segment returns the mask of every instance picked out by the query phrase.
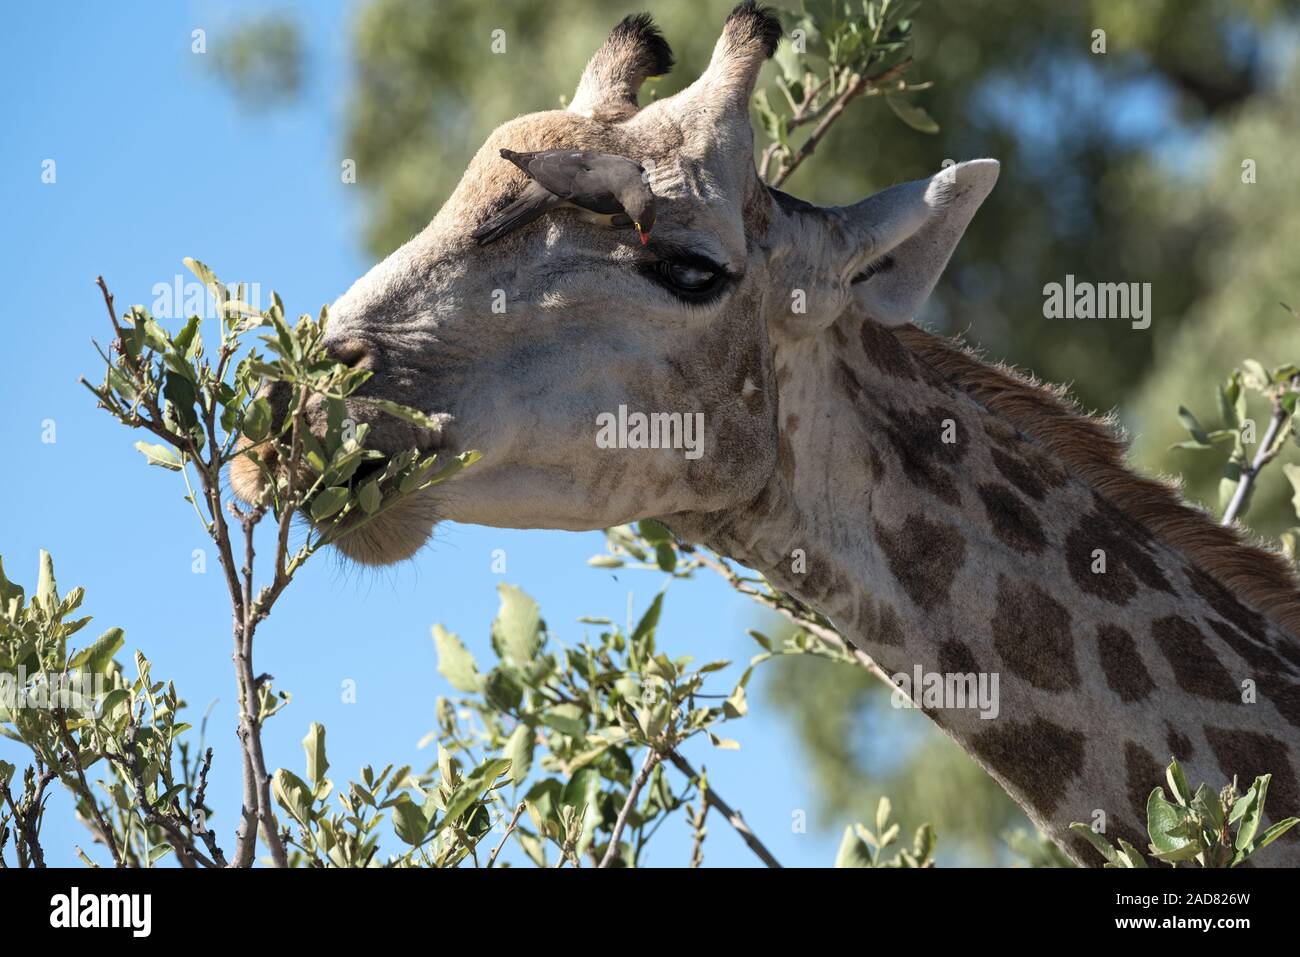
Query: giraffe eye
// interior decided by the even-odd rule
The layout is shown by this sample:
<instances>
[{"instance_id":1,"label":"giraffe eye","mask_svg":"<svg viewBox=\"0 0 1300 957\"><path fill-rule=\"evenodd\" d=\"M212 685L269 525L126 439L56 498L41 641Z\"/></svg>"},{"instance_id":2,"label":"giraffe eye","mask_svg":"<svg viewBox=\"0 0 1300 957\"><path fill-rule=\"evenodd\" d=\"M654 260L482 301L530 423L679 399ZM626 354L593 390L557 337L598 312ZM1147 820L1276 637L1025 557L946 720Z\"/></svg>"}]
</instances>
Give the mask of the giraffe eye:
<instances>
[{"instance_id":1,"label":"giraffe eye","mask_svg":"<svg viewBox=\"0 0 1300 957\"><path fill-rule=\"evenodd\" d=\"M677 261L671 261L663 264L665 278L674 286L685 291L698 291L709 287L716 279L717 275L715 271L688 263Z\"/></svg>"},{"instance_id":2,"label":"giraffe eye","mask_svg":"<svg viewBox=\"0 0 1300 957\"><path fill-rule=\"evenodd\" d=\"M692 302L698 302L708 299L721 290L727 276L720 266L701 257L690 256L662 259L654 264L651 274L658 282L680 298Z\"/></svg>"}]
</instances>

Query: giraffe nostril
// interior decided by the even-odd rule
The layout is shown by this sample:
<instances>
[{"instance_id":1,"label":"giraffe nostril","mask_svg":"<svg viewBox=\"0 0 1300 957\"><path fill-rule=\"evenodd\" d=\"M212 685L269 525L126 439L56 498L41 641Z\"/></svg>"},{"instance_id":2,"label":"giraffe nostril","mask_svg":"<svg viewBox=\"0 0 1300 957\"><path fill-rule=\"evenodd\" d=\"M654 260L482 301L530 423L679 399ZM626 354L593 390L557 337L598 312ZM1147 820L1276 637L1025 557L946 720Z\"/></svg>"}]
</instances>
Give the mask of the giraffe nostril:
<instances>
[{"instance_id":1,"label":"giraffe nostril","mask_svg":"<svg viewBox=\"0 0 1300 957\"><path fill-rule=\"evenodd\" d=\"M375 365L374 351L370 344L364 340L357 338L350 338L326 345L325 349L330 358L353 369L368 369L373 370Z\"/></svg>"}]
</instances>

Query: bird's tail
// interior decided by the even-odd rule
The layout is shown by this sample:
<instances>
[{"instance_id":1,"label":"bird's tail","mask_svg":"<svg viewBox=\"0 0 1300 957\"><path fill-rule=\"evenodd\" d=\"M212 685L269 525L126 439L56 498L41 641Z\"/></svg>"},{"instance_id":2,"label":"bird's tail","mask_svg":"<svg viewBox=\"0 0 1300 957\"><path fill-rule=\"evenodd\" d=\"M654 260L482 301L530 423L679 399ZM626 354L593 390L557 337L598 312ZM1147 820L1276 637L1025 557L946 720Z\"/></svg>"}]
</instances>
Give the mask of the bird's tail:
<instances>
[{"instance_id":1,"label":"bird's tail","mask_svg":"<svg viewBox=\"0 0 1300 957\"><path fill-rule=\"evenodd\" d=\"M534 221L555 205L554 198L526 194L519 199L505 207L487 220L470 235L481 246L489 245L505 235Z\"/></svg>"}]
</instances>

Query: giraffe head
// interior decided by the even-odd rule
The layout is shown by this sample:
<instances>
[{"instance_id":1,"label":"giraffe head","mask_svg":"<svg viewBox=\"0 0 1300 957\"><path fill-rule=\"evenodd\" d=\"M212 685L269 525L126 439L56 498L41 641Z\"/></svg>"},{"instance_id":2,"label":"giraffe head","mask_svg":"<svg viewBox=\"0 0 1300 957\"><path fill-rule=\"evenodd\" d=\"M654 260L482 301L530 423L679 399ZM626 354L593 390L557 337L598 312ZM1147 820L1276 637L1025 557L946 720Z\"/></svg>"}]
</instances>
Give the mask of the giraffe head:
<instances>
[{"instance_id":1,"label":"giraffe head","mask_svg":"<svg viewBox=\"0 0 1300 957\"><path fill-rule=\"evenodd\" d=\"M344 553L366 564L406 559L424 543L439 518L496 526L592 529L647 517L741 508L769 483L778 458L779 432L773 351L782 339L800 339L824 329L853 301L882 324L906 323L927 297L968 221L996 178L997 164L986 160L949 167L931 179L895 186L852 206L821 209L765 187L756 174L748 104L760 69L782 34L775 18L749 1L730 13L705 73L680 93L638 109L637 95L644 78L668 71L672 53L647 16L629 17L617 26L587 66L568 109L522 116L499 127L476 153L457 188L428 227L358 280L332 307L329 340L337 358L374 370L349 407L351 417L372 424L372 445L388 453L410 447L481 451L482 460L451 481L412 498L339 542ZM618 154L641 163L657 201L653 238L644 246L633 229L598 225L567 209L557 210L484 248L470 238L477 226L520 193L526 178L498 152L571 148ZM443 423L439 436L430 435L375 410L374 397L418 407ZM256 467L237 461L231 481L239 495L254 496L260 479ZM308 417L323 428L323 409Z\"/></svg>"}]
</instances>

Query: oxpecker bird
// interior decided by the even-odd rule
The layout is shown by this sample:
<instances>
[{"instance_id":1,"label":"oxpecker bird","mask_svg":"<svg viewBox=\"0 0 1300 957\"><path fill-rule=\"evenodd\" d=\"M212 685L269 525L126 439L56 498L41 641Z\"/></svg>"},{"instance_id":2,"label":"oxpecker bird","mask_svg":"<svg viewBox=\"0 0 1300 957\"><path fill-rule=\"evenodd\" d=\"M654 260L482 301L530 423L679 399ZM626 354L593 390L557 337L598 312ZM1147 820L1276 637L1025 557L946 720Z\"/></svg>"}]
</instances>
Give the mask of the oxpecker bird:
<instances>
[{"instance_id":1,"label":"oxpecker bird","mask_svg":"<svg viewBox=\"0 0 1300 957\"><path fill-rule=\"evenodd\" d=\"M605 225L619 226L634 225L642 244L646 244L655 221L655 198L649 187L644 168L633 160L617 155L568 149L520 153L501 148L500 155L520 168L531 180L519 198L489 218L471 235L483 247L562 205L575 207L587 213L587 218Z\"/></svg>"}]
</instances>

